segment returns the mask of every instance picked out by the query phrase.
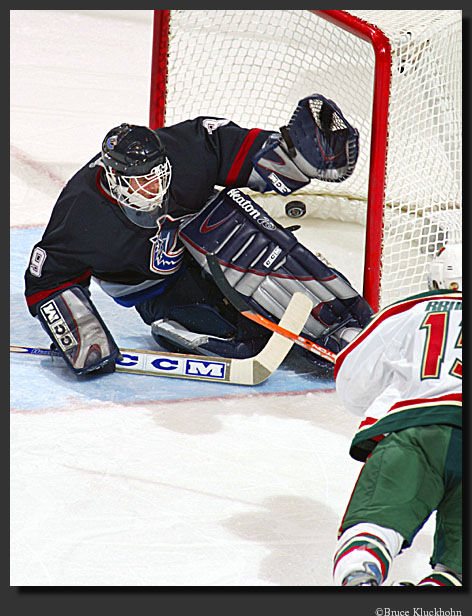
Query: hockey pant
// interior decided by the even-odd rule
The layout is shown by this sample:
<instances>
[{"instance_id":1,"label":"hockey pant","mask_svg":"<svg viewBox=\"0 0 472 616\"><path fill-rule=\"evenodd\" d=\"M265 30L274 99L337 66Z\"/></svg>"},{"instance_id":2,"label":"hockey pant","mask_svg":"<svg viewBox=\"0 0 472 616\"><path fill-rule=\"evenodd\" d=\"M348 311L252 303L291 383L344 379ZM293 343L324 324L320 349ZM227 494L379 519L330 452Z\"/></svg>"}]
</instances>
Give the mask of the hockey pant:
<instances>
[{"instance_id":1,"label":"hockey pant","mask_svg":"<svg viewBox=\"0 0 472 616\"><path fill-rule=\"evenodd\" d=\"M437 511L433 553L430 562L431 566L441 565L461 575L462 571L462 429L444 425L428 425L414 427L391 433L378 443L362 469L341 524L340 533L358 524L371 523L399 532L404 539L402 549L409 547L417 534L433 511Z\"/></svg>"}]
</instances>

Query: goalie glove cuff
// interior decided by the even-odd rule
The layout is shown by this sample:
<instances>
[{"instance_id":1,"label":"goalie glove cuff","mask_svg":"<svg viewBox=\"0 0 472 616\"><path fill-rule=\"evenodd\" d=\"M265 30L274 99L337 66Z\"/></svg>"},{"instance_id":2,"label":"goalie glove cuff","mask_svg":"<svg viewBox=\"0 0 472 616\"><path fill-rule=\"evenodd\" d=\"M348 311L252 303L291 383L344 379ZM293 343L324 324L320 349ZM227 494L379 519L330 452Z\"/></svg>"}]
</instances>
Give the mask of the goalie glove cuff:
<instances>
[{"instance_id":1,"label":"goalie glove cuff","mask_svg":"<svg viewBox=\"0 0 472 616\"><path fill-rule=\"evenodd\" d=\"M293 157L282 146L281 136L278 134L270 137L259 152L253 157L254 171L265 181L265 187L261 192L265 192L269 190L273 190L282 195L287 195L307 185L310 181L310 177L303 172L293 159Z\"/></svg>"}]
</instances>

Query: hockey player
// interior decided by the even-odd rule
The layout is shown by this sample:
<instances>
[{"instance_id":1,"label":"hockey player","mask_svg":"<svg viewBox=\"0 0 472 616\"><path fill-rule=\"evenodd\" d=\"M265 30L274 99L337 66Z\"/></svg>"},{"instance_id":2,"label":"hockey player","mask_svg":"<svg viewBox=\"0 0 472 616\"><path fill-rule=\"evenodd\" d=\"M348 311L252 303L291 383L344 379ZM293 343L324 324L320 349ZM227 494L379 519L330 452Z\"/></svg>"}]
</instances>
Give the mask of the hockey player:
<instances>
[{"instance_id":1,"label":"hockey player","mask_svg":"<svg viewBox=\"0 0 472 616\"><path fill-rule=\"evenodd\" d=\"M91 278L122 307L135 307L159 344L174 350L230 357L249 357L258 352L271 333L241 316L226 302L205 268L204 256L210 249L218 253L233 273L247 274L244 290L254 306L269 316L280 317L294 291L312 282L320 289L313 297L314 309L305 333L338 351L352 331L358 332L372 312L351 285L297 242L293 234L270 219L254 201L237 190L242 187L289 194L315 179L340 183L354 171L358 153L358 133L345 119L336 105L318 94L301 100L288 125L276 133L266 130L242 128L227 119L200 117L154 131L146 127L126 124L111 129L104 138L101 152L73 176L60 194L41 240L34 246L25 275L26 300L31 314L37 318L76 375L113 371L119 351L111 334L92 302L89 289ZM261 289L262 280L276 281ZM215 186L228 188L218 193Z\"/></svg>"},{"instance_id":2,"label":"hockey player","mask_svg":"<svg viewBox=\"0 0 472 616\"><path fill-rule=\"evenodd\" d=\"M436 525L430 575L419 581L418 586L460 586L462 578L462 325L462 268L461 245L446 245L433 260L428 283L429 292L409 297L386 308L375 315L360 335L337 356L335 368L336 389L346 408L364 417L351 443L350 454L354 459L365 462L355 486L339 529L333 572L335 586L380 586L386 581L393 559L410 545L431 514L436 510Z\"/></svg>"}]
</instances>

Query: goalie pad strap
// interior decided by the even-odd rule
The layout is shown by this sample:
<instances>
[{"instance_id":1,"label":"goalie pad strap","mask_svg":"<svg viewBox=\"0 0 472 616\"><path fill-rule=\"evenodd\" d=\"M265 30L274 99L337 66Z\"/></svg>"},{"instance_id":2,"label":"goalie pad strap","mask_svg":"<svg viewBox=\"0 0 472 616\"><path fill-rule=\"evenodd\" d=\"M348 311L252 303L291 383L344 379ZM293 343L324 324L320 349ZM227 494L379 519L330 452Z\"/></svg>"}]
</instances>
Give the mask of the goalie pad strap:
<instances>
[{"instance_id":1,"label":"goalie pad strap","mask_svg":"<svg viewBox=\"0 0 472 616\"><path fill-rule=\"evenodd\" d=\"M181 240L200 265L208 272L206 256L209 252L215 254L224 268L227 281L259 312L267 317L281 318L293 294L300 290L310 298L314 306L303 330L305 336L318 340L333 329L346 324L363 327L371 313L370 308L348 282L334 270L326 265L301 244L297 240L293 233L283 228L265 213L260 206L237 188L224 190L198 214L183 225L180 232Z\"/></svg>"},{"instance_id":2,"label":"goalie pad strap","mask_svg":"<svg viewBox=\"0 0 472 616\"><path fill-rule=\"evenodd\" d=\"M73 285L62 291L48 297L38 305L38 317L43 327L48 334L68 365L76 375L80 375L101 368L119 356L119 350L111 335L83 287L77 285Z\"/></svg>"}]
</instances>

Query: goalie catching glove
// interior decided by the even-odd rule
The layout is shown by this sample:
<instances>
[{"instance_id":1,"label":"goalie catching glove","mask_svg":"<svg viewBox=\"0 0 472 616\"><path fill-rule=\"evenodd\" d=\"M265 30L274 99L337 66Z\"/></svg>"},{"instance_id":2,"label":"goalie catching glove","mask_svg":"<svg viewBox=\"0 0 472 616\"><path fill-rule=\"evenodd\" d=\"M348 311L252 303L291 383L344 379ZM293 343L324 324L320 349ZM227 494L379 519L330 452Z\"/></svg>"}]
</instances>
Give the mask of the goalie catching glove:
<instances>
[{"instance_id":1,"label":"goalie catching glove","mask_svg":"<svg viewBox=\"0 0 472 616\"><path fill-rule=\"evenodd\" d=\"M280 134L275 133L253 159L254 169L251 177L252 183L261 193L272 189L285 196L305 186L313 179L330 182L341 182L350 176L355 168L359 151L359 132L351 126L335 103L318 94L314 94L300 101L287 126L281 127Z\"/></svg>"},{"instance_id":2,"label":"goalie catching glove","mask_svg":"<svg viewBox=\"0 0 472 616\"><path fill-rule=\"evenodd\" d=\"M113 372L115 368L115 360L119 355L119 350L111 335L83 287L74 284L65 290L50 296L38 304L38 317L43 327L52 340L54 345L77 376L92 372L95 374L99 373Z\"/></svg>"},{"instance_id":3,"label":"goalie catching glove","mask_svg":"<svg viewBox=\"0 0 472 616\"><path fill-rule=\"evenodd\" d=\"M258 204L238 189L224 189L199 214L185 222L180 231L181 240L202 268L208 273L206 254L211 253L216 255L224 271L227 280L257 312L268 318L280 319L294 293L299 290L309 297L314 306L301 334L337 354L366 324L372 314L370 307L343 276L321 261L298 241L292 232L282 227L268 216Z\"/></svg>"}]
</instances>

